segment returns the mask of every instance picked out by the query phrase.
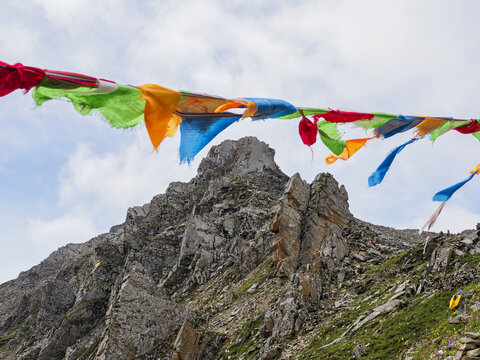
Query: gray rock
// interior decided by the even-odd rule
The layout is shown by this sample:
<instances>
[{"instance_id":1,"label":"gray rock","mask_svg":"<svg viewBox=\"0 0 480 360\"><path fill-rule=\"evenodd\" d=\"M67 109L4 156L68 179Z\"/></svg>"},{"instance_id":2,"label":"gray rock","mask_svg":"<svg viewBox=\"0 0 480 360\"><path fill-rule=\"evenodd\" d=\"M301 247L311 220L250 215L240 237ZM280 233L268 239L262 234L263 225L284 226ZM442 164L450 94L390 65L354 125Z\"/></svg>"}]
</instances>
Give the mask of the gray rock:
<instances>
[{"instance_id":1,"label":"gray rock","mask_svg":"<svg viewBox=\"0 0 480 360\"><path fill-rule=\"evenodd\" d=\"M448 247L449 248L437 247L433 252L431 256L430 265L433 269L435 271L442 271L446 269L450 263L452 258L453 250L452 248Z\"/></svg>"},{"instance_id":2,"label":"gray rock","mask_svg":"<svg viewBox=\"0 0 480 360\"><path fill-rule=\"evenodd\" d=\"M367 350L365 345L363 344L357 344L353 350L353 357L356 359L361 359L361 358L365 353L366 355Z\"/></svg>"},{"instance_id":3,"label":"gray rock","mask_svg":"<svg viewBox=\"0 0 480 360\"><path fill-rule=\"evenodd\" d=\"M407 280L406 281L399 285L395 291L395 293L405 292L407 288L407 286L411 283L409 282L411 281Z\"/></svg>"},{"instance_id":4,"label":"gray rock","mask_svg":"<svg viewBox=\"0 0 480 360\"><path fill-rule=\"evenodd\" d=\"M175 355L172 359L181 360L194 360L198 358L200 348L199 343L200 337L198 333L188 322L184 322L178 333L177 337L174 344L175 351Z\"/></svg>"},{"instance_id":5,"label":"gray rock","mask_svg":"<svg viewBox=\"0 0 480 360\"><path fill-rule=\"evenodd\" d=\"M258 287L258 283L256 283L252 285L246 292L250 294L252 294L256 291Z\"/></svg>"},{"instance_id":6,"label":"gray rock","mask_svg":"<svg viewBox=\"0 0 480 360\"><path fill-rule=\"evenodd\" d=\"M191 311L171 300L159 289L140 263L133 262L128 272L124 275L117 293L113 294L106 316L105 330L96 355L98 360L133 359L146 355L154 346L168 340L175 329L186 320L192 317Z\"/></svg>"},{"instance_id":7,"label":"gray rock","mask_svg":"<svg viewBox=\"0 0 480 360\"><path fill-rule=\"evenodd\" d=\"M358 330L374 319L381 314L386 313L388 313L394 310L397 306L401 304L401 300L395 299L393 300L388 302L375 308L371 313L364 317L359 317L351 329L351 332L354 332ZM343 336L346 335L345 333Z\"/></svg>"},{"instance_id":8,"label":"gray rock","mask_svg":"<svg viewBox=\"0 0 480 360\"><path fill-rule=\"evenodd\" d=\"M277 276L282 277L289 277L294 271L298 265L300 253L301 245L302 220L310 197L310 188L308 184L300 178L299 174L295 174L289 181L286 186L284 194L280 200L277 210L270 224L270 228L272 232L276 233L275 241L273 245L273 259L277 267Z\"/></svg>"}]
</instances>

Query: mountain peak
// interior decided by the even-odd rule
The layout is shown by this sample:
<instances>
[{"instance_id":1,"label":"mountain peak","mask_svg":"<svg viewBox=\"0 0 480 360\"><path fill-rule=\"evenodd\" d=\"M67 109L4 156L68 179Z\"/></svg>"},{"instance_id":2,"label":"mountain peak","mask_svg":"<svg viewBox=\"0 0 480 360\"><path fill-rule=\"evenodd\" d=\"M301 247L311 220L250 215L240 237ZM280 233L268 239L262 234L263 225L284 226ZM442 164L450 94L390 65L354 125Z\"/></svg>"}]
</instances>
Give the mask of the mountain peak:
<instances>
[{"instance_id":1,"label":"mountain peak","mask_svg":"<svg viewBox=\"0 0 480 360\"><path fill-rule=\"evenodd\" d=\"M218 145L211 148L206 158L203 159L198 170L198 175L204 175L209 174L217 176L235 175L242 176L250 173L266 171L276 173L282 173L274 159L275 151L266 144L255 137L244 137L238 140L227 140Z\"/></svg>"}]
</instances>

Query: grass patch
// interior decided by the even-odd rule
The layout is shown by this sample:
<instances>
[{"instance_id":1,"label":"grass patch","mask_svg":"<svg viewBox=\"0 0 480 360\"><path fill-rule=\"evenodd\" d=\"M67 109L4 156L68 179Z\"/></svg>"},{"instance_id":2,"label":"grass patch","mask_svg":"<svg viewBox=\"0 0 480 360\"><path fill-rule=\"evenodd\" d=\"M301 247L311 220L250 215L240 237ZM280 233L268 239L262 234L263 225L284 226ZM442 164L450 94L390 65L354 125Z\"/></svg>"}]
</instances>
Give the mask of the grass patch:
<instances>
[{"instance_id":1,"label":"grass patch","mask_svg":"<svg viewBox=\"0 0 480 360\"><path fill-rule=\"evenodd\" d=\"M25 321L21 323L12 328L8 334L1 337L0 338L0 351L4 350L7 346L10 341L11 340L15 337L17 330L21 328L25 323Z\"/></svg>"},{"instance_id":2,"label":"grass patch","mask_svg":"<svg viewBox=\"0 0 480 360\"><path fill-rule=\"evenodd\" d=\"M238 332L234 339L221 358L224 359L234 360L240 357L246 360L251 359L255 359L260 349L255 346L259 341L259 334L258 330L263 322L264 316L264 311L257 313L256 317L250 320L247 320L242 328Z\"/></svg>"},{"instance_id":3,"label":"grass patch","mask_svg":"<svg viewBox=\"0 0 480 360\"><path fill-rule=\"evenodd\" d=\"M241 295L247 291L250 287L256 283L259 284L263 283L270 275L274 269L274 265L272 261L271 260L267 260L266 262L260 270L253 276L244 282L240 288L234 293L234 299L238 298Z\"/></svg>"},{"instance_id":4,"label":"grass patch","mask_svg":"<svg viewBox=\"0 0 480 360\"><path fill-rule=\"evenodd\" d=\"M457 324L450 324L446 318L444 318L432 327L427 333L425 337L415 344L413 354L408 354L417 360L425 359L429 359L437 352L442 351L444 356L451 355L455 355L457 349L458 341L467 331L472 332L480 332L480 311L476 309L472 311L468 305L480 301L480 283L473 283L464 288L465 291L470 291L472 295L472 299L467 302L467 315L466 323L461 322ZM452 315L455 313L451 310L446 310Z\"/></svg>"},{"instance_id":5,"label":"grass patch","mask_svg":"<svg viewBox=\"0 0 480 360\"><path fill-rule=\"evenodd\" d=\"M319 331L315 340L300 354L299 359L343 359L351 357L354 347L358 344L369 344L367 352L362 359L386 359L398 356L409 348L426 334L427 330L433 328L437 325L446 321L449 315L448 303L452 294L448 292L439 292L427 299L420 297L412 300L403 308L399 309L395 312L381 315L355 333L347 335L344 340L322 349L321 347L339 337L358 316L361 312L347 312L341 317L333 321Z\"/></svg>"},{"instance_id":6,"label":"grass patch","mask_svg":"<svg viewBox=\"0 0 480 360\"><path fill-rule=\"evenodd\" d=\"M468 253L465 254L465 255L461 257L456 257L459 259L459 263L463 265L463 264L467 263L471 266L473 267L477 266L480 262L480 254L474 255L472 255Z\"/></svg>"}]
</instances>

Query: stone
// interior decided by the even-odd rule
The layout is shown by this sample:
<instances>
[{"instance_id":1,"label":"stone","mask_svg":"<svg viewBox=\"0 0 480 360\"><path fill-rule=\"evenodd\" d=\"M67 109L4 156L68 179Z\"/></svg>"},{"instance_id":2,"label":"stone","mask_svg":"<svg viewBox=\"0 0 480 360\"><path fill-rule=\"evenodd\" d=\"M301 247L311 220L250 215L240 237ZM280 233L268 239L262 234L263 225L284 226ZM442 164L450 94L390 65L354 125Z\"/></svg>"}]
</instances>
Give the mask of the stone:
<instances>
[{"instance_id":1,"label":"stone","mask_svg":"<svg viewBox=\"0 0 480 360\"><path fill-rule=\"evenodd\" d=\"M356 254L356 253L351 256L359 261L364 262L366 260L365 257L359 254Z\"/></svg>"},{"instance_id":2,"label":"stone","mask_svg":"<svg viewBox=\"0 0 480 360\"><path fill-rule=\"evenodd\" d=\"M321 296L322 292L322 285L319 280L309 275L302 273L297 273L298 284L298 288L303 301L302 302L315 304L320 301Z\"/></svg>"},{"instance_id":3,"label":"stone","mask_svg":"<svg viewBox=\"0 0 480 360\"><path fill-rule=\"evenodd\" d=\"M471 343L462 343L464 344L459 344L457 347L458 350L462 350L465 351L475 349L477 348L477 344Z\"/></svg>"},{"instance_id":4,"label":"stone","mask_svg":"<svg viewBox=\"0 0 480 360\"><path fill-rule=\"evenodd\" d=\"M478 344L480 348L480 339L478 338L474 338L470 337L467 335L468 336L464 336L459 339L459 342L466 344Z\"/></svg>"},{"instance_id":5,"label":"stone","mask_svg":"<svg viewBox=\"0 0 480 360\"><path fill-rule=\"evenodd\" d=\"M476 349L467 351L467 353L466 354L470 356L479 356L480 354L480 348L478 348Z\"/></svg>"},{"instance_id":6,"label":"stone","mask_svg":"<svg viewBox=\"0 0 480 360\"><path fill-rule=\"evenodd\" d=\"M283 299L278 299L275 304L267 309L264 316L264 325L266 330L271 333L271 338L282 340L284 340L291 336L292 332L297 332L301 329L303 318L307 315L305 315L300 303L293 297L287 296Z\"/></svg>"},{"instance_id":7,"label":"stone","mask_svg":"<svg viewBox=\"0 0 480 360\"><path fill-rule=\"evenodd\" d=\"M277 211L274 216L270 224L270 230L277 234L273 246L273 260L277 267L277 276L282 277L287 277L291 275L298 265L301 245L302 219L308 203L310 194L310 188L308 184L300 178L300 174L294 174L286 186L284 194L280 200Z\"/></svg>"},{"instance_id":8,"label":"stone","mask_svg":"<svg viewBox=\"0 0 480 360\"><path fill-rule=\"evenodd\" d=\"M407 280L401 284L396 288L395 293L405 292L410 282L411 281Z\"/></svg>"},{"instance_id":9,"label":"stone","mask_svg":"<svg viewBox=\"0 0 480 360\"><path fill-rule=\"evenodd\" d=\"M416 295L418 295L423 291L423 287L422 284L419 284L416 290Z\"/></svg>"},{"instance_id":10,"label":"stone","mask_svg":"<svg viewBox=\"0 0 480 360\"><path fill-rule=\"evenodd\" d=\"M367 350L365 345L363 344L357 344L353 350L353 357L356 359L361 359L361 358L365 353L366 355Z\"/></svg>"},{"instance_id":11,"label":"stone","mask_svg":"<svg viewBox=\"0 0 480 360\"><path fill-rule=\"evenodd\" d=\"M449 247L448 248L438 247L436 247L431 256L430 264L435 272L436 271L443 271L447 268L451 261L453 252L453 249Z\"/></svg>"},{"instance_id":12,"label":"stone","mask_svg":"<svg viewBox=\"0 0 480 360\"><path fill-rule=\"evenodd\" d=\"M276 347L266 347L262 352L260 356L260 359L263 360L271 360L276 359L281 352L281 350L279 347L275 346Z\"/></svg>"},{"instance_id":13,"label":"stone","mask_svg":"<svg viewBox=\"0 0 480 360\"><path fill-rule=\"evenodd\" d=\"M466 254L466 253L460 250L456 249L454 251L454 255L460 257L465 256Z\"/></svg>"},{"instance_id":14,"label":"stone","mask_svg":"<svg viewBox=\"0 0 480 360\"><path fill-rule=\"evenodd\" d=\"M98 349L96 356L99 360L112 360L120 358L131 359L146 355L159 341L164 341L171 337L171 333L188 319L192 317L190 311L166 297L149 276L141 264L133 261L130 272L122 279L122 284L117 294L114 295L106 316L106 329ZM142 307L138 306L137 301L141 301Z\"/></svg>"},{"instance_id":15,"label":"stone","mask_svg":"<svg viewBox=\"0 0 480 360\"><path fill-rule=\"evenodd\" d=\"M388 300L389 302L398 298L402 297L407 293L404 291L399 291L401 292L397 292Z\"/></svg>"},{"instance_id":16,"label":"stone","mask_svg":"<svg viewBox=\"0 0 480 360\"><path fill-rule=\"evenodd\" d=\"M185 321L179 331L176 339L174 345L175 351L175 355L171 360L196 360L199 352L199 335L195 329L187 322Z\"/></svg>"},{"instance_id":17,"label":"stone","mask_svg":"<svg viewBox=\"0 0 480 360\"><path fill-rule=\"evenodd\" d=\"M386 313L388 313L392 311L398 306L401 304L401 300L396 299L392 301L390 301L375 308L370 314L365 317L359 317L355 323L353 325L351 332L354 332L358 330L371 321L381 314Z\"/></svg>"},{"instance_id":18,"label":"stone","mask_svg":"<svg viewBox=\"0 0 480 360\"><path fill-rule=\"evenodd\" d=\"M252 294L256 291L258 287L258 283L254 283L246 292L250 294Z\"/></svg>"}]
</instances>

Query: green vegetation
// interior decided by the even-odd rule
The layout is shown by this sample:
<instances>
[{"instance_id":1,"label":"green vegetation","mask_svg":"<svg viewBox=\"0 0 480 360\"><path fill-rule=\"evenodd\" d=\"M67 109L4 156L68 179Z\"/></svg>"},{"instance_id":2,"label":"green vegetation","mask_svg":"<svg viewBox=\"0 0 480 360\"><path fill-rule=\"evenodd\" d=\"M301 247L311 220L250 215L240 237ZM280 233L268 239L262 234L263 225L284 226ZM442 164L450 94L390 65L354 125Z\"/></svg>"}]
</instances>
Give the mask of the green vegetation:
<instances>
[{"instance_id":1,"label":"green vegetation","mask_svg":"<svg viewBox=\"0 0 480 360\"><path fill-rule=\"evenodd\" d=\"M392 313L380 315L355 333L349 333L344 338L338 339L360 315L367 313L387 299L393 293L394 285L409 278L411 284L416 282L427 268L428 259L424 259L420 247L389 257L380 266L370 266L365 272L367 278L362 286L369 290L360 295L352 302L350 307L339 316L326 319L323 326L317 327L317 334L300 354L298 359L344 359L350 357L357 344L368 345L362 359L384 359L406 355L407 351L416 360L430 359L440 354L447 355L454 355L456 342L467 331L480 332L480 309L467 310L467 323L450 324L448 318L455 313L447 307L454 291L439 291L429 296L423 294L408 298L403 306ZM458 259L455 268L467 264L473 267L480 263L480 255L471 255L467 254ZM463 287L464 291L468 291L473 295L470 304L480 301L480 283L474 283ZM384 298L375 304L371 302L380 297ZM445 274L453 270L452 264ZM340 340L325 347L336 339Z\"/></svg>"},{"instance_id":2,"label":"green vegetation","mask_svg":"<svg viewBox=\"0 0 480 360\"><path fill-rule=\"evenodd\" d=\"M400 354L422 338L425 333L425 329L429 329L446 320L449 314L448 303L452 294L448 292L439 292L429 298L418 297L402 308L393 313L381 315L355 333L346 335L344 339L327 347L321 348L336 339L365 311L365 306L355 311L347 311L340 317L332 321L326 326L320 329L317 335L306 349L300 354L300 359L344 359L351 354L357 344L369 344L367 352L364 356L365 359L384 359L391 358L392 354ZM366 310L371 310L367 306Z\"/></svg>"},{"instance_id":3,"label":"green vegetation","mask_svg":"<svg viewBox=\"0 0 480 360\"><path fill-rule=\"evenodd\" d=\"M21 328L24 324L24 322L21 323L10 330L10 332L0 338L0 351L4 350L7 346L10 341L11 340L15 337L17 330Z\"/></svg>"},{"instance_id":4,"label":"green vegetation","mask_svg":"<svg viewBox=\"0 0 480 360\"><path fill-rule=\"evenodd\" d=\"M8 344L9 341L15 336L15 332L12 332L0 338L0 351L4 350Z\"/></svg>"},{"instance_id":5,"label":"green vegetation","mask_svg":"<svg viewBox=\"0 0 480 360\"><path fill-rule=\"evenodd\" d=\"M264 311L257 313L256 317L250 320L247 320L243 326L238 332L226 351L223 355L223 359L235 360L242 356L242 359L248 360L257 358L258 353L260 350L256 345L259 339L258 338L259 334L258 330L263 322Z\"/></svg>"},{"instance_id":6,"label":"green vegetation","mask_svg":"<svg viewBox=\"0 0 480 360\"><path fill-rule=\"evenodd\" d=\"M450 324L446 318L441 319L429 329L426 334L414 347L413 358L417 360L426 359L430 359L432 354L439 353L446 355L455 355L456 350L455 346L460 338L467 332L480 332L480 311L477 309L470 309L467 305L466 314L467 318L466 323L462 322L455 324ZM467 304L480 301L480 283L474 283L464 287L464 291L471 291L472 295L472 299L468 300ZM455 311L447 309L450 315L455 315ZM445 309L445 304L442 305Z\"/></svg>"},{"instance_id":7,"label":"green vegetation","mask_svg":"<svg viewBox=\"0 0 480 360\"><path fill-rule=\"evenodd\" d=\"M466 254L460 258L460 263L461 265L466 264L468 264L473 267L474 266L478 265L480 262L480 254L474 255L468 254L468 253Z\"/></svg>"},{"instance_id":8,"label":"green vegetation","mask_svg":"<svg viewBox=\"0 0 480 360\"><path fill-rule=\"evenodd\" d=\"M378 266L371 266L364 272L367 276L362 287L368 290L354 299L348 308L338 317L332 316L324 321L323 326L317 327L317 334L299 355L299 359L344 359L350 357L356 345L361 344L368 345L362 359L383 359L392 358L392 353L397 357L413 347L415 359L426 359L443 347L444 351L453 351L452 344L460 337L462 332L473 330L480 330L480 314L474 312L467 324L450 324L447 319L454 312L447 307L454 291L438 291L432 295L421 294L405 299L405 304L388 314L382 314L354 333L349 333L340 339L341 335L363 314L367 314L380 304L385 302L392 295L396 285L408 278L411 284L416 283L419 275L426 269L426 261L422 257L421 249L413 249L386 259L384 263ZM476 300L480 299L480 285L474 284L463 289L472 291ZM480 260L480 256L464 256L461 262L476 265ZM333 344L326 346L336 340Z\"/></svg>"},{"instance_id":9,"label":"green vegetation","mask_svg":"<svg viewBox=\"0 0 480 360\"><path fill-rule=\"evenodd\" d=\"M240 288L234 293L234 298L237 298L248 290L251 286L255 284L255 283L260 284L265 281L274 270L274 265L272 261L266 261L264 265L262 265L262 268L253 276L244 282Z\"/></svg>"}]
</instances>

